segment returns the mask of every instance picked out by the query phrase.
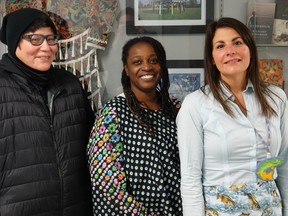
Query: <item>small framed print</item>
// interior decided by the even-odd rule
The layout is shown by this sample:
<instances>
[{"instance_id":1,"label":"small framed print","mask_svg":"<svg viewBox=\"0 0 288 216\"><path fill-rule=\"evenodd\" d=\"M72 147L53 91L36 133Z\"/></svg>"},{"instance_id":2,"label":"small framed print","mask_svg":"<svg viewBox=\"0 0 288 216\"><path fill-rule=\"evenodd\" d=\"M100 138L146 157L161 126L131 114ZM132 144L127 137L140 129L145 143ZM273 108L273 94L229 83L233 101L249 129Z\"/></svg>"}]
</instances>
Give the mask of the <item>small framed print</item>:
<instances>
[{"instance_id":1,"label":"small framed print","mask_svg":"<svg viewBox=\"0 0 288 216\"><path fill-rule=\"evenodd\" d=\"M181 102L182 102L184 98L187 94L191 93L199 88L204 85L204 68L202 67L190 68L175 68L173 67L173 63L169 62L170 66L168 70L169 71L169 75L170 85L169 92L170 96L174 97ZM183 60L187 63L182 65L183 66L193 65L193 59L192 61L187 61ZM174 59L175 66L176 65L177 65ZM197 61L194 62L195 64Z\"/></svg>"}]
</instances>

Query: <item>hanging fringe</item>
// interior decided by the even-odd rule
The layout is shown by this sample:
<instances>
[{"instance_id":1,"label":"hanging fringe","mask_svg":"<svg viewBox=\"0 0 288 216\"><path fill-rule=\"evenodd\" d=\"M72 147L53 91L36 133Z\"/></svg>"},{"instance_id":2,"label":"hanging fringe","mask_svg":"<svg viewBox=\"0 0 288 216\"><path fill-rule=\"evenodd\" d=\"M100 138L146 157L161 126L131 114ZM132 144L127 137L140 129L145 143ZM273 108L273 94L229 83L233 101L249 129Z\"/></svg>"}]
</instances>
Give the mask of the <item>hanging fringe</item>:
<instances>
[{"instance_id":1,"label":"hanging fringe","mask_svg":"<svg viewBox=\"0 0 288 216\"><path fill-rule=\"evenodd\" d=\"M97 51L95 48L94 59L94 64L95 68L98 68L98 62L97 55Z\"/></svg>"},{"instance_id":2,"label":"hanging fringe","mask_svg":"<svg viewBox=\"0 0 288 216\"><path fill-rule=\"evenodd\" d=\"M69 44L72 44L72 48L71 57L75 57L76 56L75 49L75 44L78 39L80 43L80 48L79 53L80 55L83 54L83 39L84 37L88 38L89 36L90 31L91 33L91 28L89 28L82 32L82 33L67 39L59 40L58 43L59 50L61 50L61 44L65 44L65 49L67 49ZM66 52L65 50L65 57L66 61L68 58L69 60L69 52ZM59 52L59 59L62 60L63 58L63 54ZM85 46L87 46L87 39L85 42ZM67 53L68 57L66 60L66 55Z\"/></svg>"},{"instance_id":3,"label":"hanging fringe","mask_svg":"<svg viewBox=\"0 0 288 216\"><path fill-rule=\"evenodd\" d=\"M102 108L101 96L100 89L97 89L97 90L91 93L92 94L88 96L88 99L92 101L97 101L97 105L96 103L94 104L97 109Z\"/></svg>"},{"instance_id":4,"label":"hanging fringe","mask_svg":"<svg viewBox=\"0 0 288 216\"><path fill-rule=\"evenodd\" d=\"M91 56L94 52L94 49L88 52L88 53L81 57L73 60L67 61L63 62L65 61L59 62L54 62L55 65L64 65L65 63L72 64L74 62L79 62L86 59L87 60L89 58L91 58Z\"/></svg>"},{"instance_id":5,"label":"hanging fringe","mask_svg":"<svg viewBox=\"0 0 288 216\"><path fill-rule=\"evenodd\" d=\"M83 63L83 59L81 59L80 66L80 75L83 76L84 74Z\"/></svg>"},{"instance_id":6,"label":"hanging fringe","mask_svg":"<svg viewBox=\"0 0 288 216\"><path fill-rule=\"evenodd\" d=\"M93 37L88 37L87 40L87 45L93 47L97 49L105 50L106 47L108 42L106 37L103 35L104 36L104 40L95 38Z\"/></svg>"},{"instance_id":7,"label":"hanging fringe","mask_svg":"<svg viewBox=\"0 0 288 216\"><path fill-rule=\"evenodd\" d=\"M85 50L89 49L88 48L88 44L87 42L88 40L88 36L86 37L85 46Z\"/></svg>"},{"instance_id":8,"label":"hanging fringe","mask_svg":"<svg viewBox=\"0 0 288 216\"><path fill-rule=\"evenodd\" d=\"M65 60L68 60L69 56L68 58L68 42L66 42L65 49Z\"/></svg>"},{"instance_id":9,"label":"hanging fringe","mask_svg":"<svg viewBox=\"0 0 288 216\"><path fill-rule=\"evenodd\" d=\"M61 47L61 43L59 43L58 49L59 55L59 59L62 60L63 60L62 50Z\"/></svg>"},{"instance_id":10,"label":"hanging fringe","mask_svg":"<svg viewBox=\"0 0 288 216\"><path fill-rule=\"evenodd\" d=\"M90 71L90 55L87 59L87 64L86 73L89 73Z\"/></svg>"},{"instance_id":11,"label":"hanging fringe","mask_svg":"<svg viewBox=\"0 0 288 216\"><path fill-rule=\"evenodd\" d=\"M98 88L102 88L100 77L99 75L99 71L97 70L96 74L97 72L97 86Z\"/></svg>"},{"instance_id":12,"label":"hanging fringe","mask_svg":"<svg viewBox=\"0 0 288 216\"><path fill-rule=\"evenodd\" d=\"M92 110L98 109L102 107L101 96L100 91L102 87L99 70L97 55L97 49L101 49L104 47L101 47L90 45L91 39L89 36L91 29L89 28L82 33L74 37L58 41L59 60L57 62L53 62L53 66L60 68L64 67L72 72L76 76L78 76L82 86L85 90L92 93L88 97L91 103ZM78 56L81 56L77 58L77 53L75 50L77 46L76 45L79 41L79 45ZM83 46L85 50L85 55L83 52ZM65 53L61 50L65 49ZM65 57L63 59L63 52ZM71 54L69 49L69 48L71 49ZM86 50L90 48L90 51ZM65 48L63 47L65 43ZM62 49L60 48L62 44ZM80 71L78 70L80 66ZM87 62L87 65L84 64ZM83 39L86 38L86 40Z\"/></svg>"},{"instance_id":13,"label":"hanging fringe","mask_svg":"<svg viewBox=\"0 0 288 216\"><path fill-rule=\"evenodd\" d=\"M91 92L92 90L92 78L90 75L88 85L88 92Z\"/></svg>"},{"instance_id":14,"label":"hanging fringe","mask_svg":"<svg viewBox=\"0 0 288 216\"><path fill-rule=\"evenodd\" d=\"M97 111L95 110L94 101L93 100L90 100L90 103L93 111Z\"/></svg>"},{"instance_id":15,"label":"hanging fringe","mask_svg":"<svg viewBox=\"0 0 288 216\"><path fill-rule=\"evenodd\" d=\"M101 99L101 95L99 90L98 97L98 102L97 107L100 108L102 107Z\"/></svg>"},{"instance_id":16,"label":"hanging fringe","mask_svg":"<svg viewBox=\"0 0 288 216\"><path fill-rule=\"evenodd\" d=\"M83 77L81 80L82 88L85 89L85 82Z\"/></svg>"},{"instance_id":17,"label":"hanging fringe","mask_svg":"<svg viewBox=\"0 0 288 216\"><path fill-rule=\"evenodd\" d=\"M75 40L73 40L72 43L72 50L71 53L72 51L71 56L73 59L75 56Z\"/></svg>"},{"instance_id":18,"label":"hanging fringe","mask_svg":"<svg viewBox=\"0 0 288 216\"><path fill-rule=\"evenodd\" d=\"M76 70L75 63L74 61L72 66L73 68L73 73L76 77Z\"/></svg>"}]
</instances>

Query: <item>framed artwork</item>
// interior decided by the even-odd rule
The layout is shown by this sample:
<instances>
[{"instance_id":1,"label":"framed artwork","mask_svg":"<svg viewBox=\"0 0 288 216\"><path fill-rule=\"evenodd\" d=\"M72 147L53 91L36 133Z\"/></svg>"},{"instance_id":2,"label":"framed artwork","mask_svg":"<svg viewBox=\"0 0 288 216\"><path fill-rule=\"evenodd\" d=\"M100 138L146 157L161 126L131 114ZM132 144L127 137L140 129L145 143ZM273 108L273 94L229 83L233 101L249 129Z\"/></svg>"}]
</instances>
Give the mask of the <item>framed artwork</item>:
<instances>
[{"instance_id":1,"label":"framed artwork","mask_svg":"<svg viewBox=\"0 0 288 216\"><path fill-rule=\"evenodd\" d=\"M181 34L200 33L204 33L209 22L213 21L214 17L214 0L203 0L187 1L183 0L179 1L151 0L153 1L141 0L126 0L126 33L131 35L136 34Z\"/></svg>"},{"instance_id":2,"label":"framed artwork","mask_svg":"<svg viewBox=\"0 0 288 216\"><path fill-rule=\"evenodd\" d=\"M181 103L187 94L191 93L199 88L204 85L204 74L203 61L201 60L169 60L168 63L169 78L170 82L169 94L173 97L177 98Z\"/></svg>"},{"instance_id":3,"label":"framed artwork","mask_svg":"<svg viewBox=\"0 0 288 216\"><path fill-rule=\"evenodd\" d=\"M275 85L281 88L283 88L283 66L284 68L283 60L281 59L259 59L259 67L260 79L267 83Z\"/></svg>"}]
</instances>

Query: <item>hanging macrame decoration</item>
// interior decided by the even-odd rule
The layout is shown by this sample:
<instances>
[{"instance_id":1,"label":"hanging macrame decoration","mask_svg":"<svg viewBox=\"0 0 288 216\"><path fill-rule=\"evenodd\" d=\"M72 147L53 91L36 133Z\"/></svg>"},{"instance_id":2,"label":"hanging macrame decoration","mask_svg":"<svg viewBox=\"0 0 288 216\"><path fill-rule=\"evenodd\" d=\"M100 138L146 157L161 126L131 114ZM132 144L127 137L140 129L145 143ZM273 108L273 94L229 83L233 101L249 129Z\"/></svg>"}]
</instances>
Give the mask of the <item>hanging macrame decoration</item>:
<instances>
[{"instance_id":1,"label":"hanging macrame decoration","mask_svg":"<svg viewBox=\"0 0 288 216\"><path fill-rule=\"evenodd\" d=\"M102 106L101 99L101 82L98 64L98 49L105 50L106 47L109 41L109 36L118 11L118 0L7 0L5 1L1 1L0 9L1 17L15 10L28 7L40 9L48 14L54 22L60 35L61 39L59 40L57 57L53 65L56 67L61 67L66 69L78 77L81 82L83 87L87 92L92 107L95 111Z\"/></svg>"}]
</instances>

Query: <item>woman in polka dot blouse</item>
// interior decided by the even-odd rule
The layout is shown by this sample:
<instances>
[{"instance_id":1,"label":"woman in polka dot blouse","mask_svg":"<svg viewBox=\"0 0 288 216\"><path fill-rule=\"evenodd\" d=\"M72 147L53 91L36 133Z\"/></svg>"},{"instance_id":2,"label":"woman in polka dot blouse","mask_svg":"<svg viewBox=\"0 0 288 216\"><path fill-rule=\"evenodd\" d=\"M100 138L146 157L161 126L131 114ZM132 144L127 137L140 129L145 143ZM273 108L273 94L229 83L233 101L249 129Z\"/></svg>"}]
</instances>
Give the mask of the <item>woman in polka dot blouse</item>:
<instances>
[{"instance_id":1,"label":"woman in polka dot blouse","mask_svg":"<svg viewBox=\"0 0 288 216\"><path fill-rule=\"evenodd\" d=\"M182 215L182 208L180 190L180 166L177 142L177 136L175 119L180 105L170 98L168 93L169 81L165 50L161 44L153 38L144 36L131 39L124 45L122 53L123 68L121 80L124 92L107 102L103 108L98 111L97 118L93 127L87 149L92 184L94 216L109 215L158 215L173 216Z\"/></svg>"}]
</instances>

